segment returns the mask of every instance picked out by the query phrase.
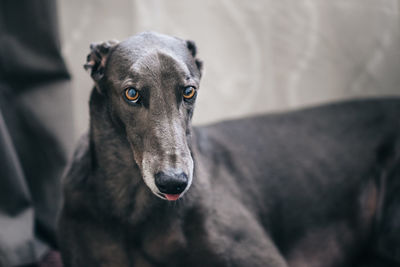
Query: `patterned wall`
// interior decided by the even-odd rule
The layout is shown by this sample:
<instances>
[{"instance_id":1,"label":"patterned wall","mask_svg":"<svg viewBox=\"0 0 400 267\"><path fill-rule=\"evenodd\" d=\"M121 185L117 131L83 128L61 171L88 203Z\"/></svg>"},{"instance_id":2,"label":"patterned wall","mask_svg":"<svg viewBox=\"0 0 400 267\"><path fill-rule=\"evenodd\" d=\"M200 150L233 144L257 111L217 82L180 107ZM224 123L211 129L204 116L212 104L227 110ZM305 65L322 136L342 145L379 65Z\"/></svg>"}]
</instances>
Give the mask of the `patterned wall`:
<instances>
[{"instance_id":1,"label":"patterned wall","mask_svg":"<svg viewBox=\"0 0 400 267\"><path fill-rule=\"evenodd\" d=\"M73 76L73 101L76 138L88 127L88 113L87 104L91 83L89 76L82 68L90 42L111 39L123 39L137 32L152 30L194 40L199 48L199 56L205 62L205 71L194 120L198 124L256 113L290 109L340 99L384 95L400 95L400 0L339 0L331 1L309 0L254 0L250 1L230 0L112 0L60 0L59 5L64 53Z\"/></svg>"}]
</instances>

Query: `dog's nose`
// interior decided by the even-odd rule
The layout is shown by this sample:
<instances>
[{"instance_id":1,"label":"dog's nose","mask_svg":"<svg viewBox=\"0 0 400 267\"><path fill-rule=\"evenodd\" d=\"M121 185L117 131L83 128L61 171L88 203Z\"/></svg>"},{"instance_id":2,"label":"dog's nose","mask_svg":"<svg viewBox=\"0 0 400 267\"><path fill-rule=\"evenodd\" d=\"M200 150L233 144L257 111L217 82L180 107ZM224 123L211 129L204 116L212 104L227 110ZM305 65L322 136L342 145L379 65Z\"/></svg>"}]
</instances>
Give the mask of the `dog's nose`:
<instances>
[{"instance_id":1,"label":"dog's nose","mask_svg":"<svg viewBox=\"0 0 400 267\"><path fill-rule=\"evenodd\" d=\"M167 174L163 172L159 172L155 174L155 183L160 192L166 194L179 194L183 192L187 186L188 182L188 178L186 174L182 172L177 174Z\"/></svg>"}]
</instances>

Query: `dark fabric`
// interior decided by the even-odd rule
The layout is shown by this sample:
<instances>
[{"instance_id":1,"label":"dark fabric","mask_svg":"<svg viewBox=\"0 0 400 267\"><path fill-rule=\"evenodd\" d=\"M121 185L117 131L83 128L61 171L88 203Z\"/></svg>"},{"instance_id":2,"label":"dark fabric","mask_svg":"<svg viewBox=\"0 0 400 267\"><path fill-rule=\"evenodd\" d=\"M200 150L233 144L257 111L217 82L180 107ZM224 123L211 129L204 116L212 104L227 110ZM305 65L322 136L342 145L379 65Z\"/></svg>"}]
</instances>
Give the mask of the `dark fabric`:
<instances>
[{"instance_id":1,"label":"dark fabric","mask_svg":"<svg viewBox=\"0 0 400 267\"><path fill-rule=\"evenodd\" d=\"M16 1L10 0L0 0L0 79L11 86L17 91L32 88L32 83L48 82L52 80L70 78L61 55L58 34L57 14L55 5L56 1L50 0L39 0L35 1L25 0Z\"/></svg>"},{"instance_id":2,"label":"dark fabric","mask_svg":"<svg viewBox=\"0 0 400 267\"><path fill-rule=\"evenodd\" d=\"M62 265L61 256L59 252L54 251L50 251L49 253L45 255L40 262L39 267L62 267Z\"/></svg>"},{"instance_id":3,"label":"dark fabric","mask_svg":"<svg viewBox=\"0 0 400 267\"><path fill-rule=\"evenodd\" d=\"M66 157L56 136L44 126L42 119L37 117L21 100L24 94L33 90L40 92L41 87L47 87L42 93L48 93L49 85L52 91L61 90L56 86L52 87L52 83L68 80L69 75L61 55L58 34L57 17L55 1L49 0L29 1L0 0L0 263L1 267L26 265L36 263L43 257L50 247L56 247L55 228L55 220L60 200L60 185L59 180L66 161Z\"/></svg>"}]
</instances>

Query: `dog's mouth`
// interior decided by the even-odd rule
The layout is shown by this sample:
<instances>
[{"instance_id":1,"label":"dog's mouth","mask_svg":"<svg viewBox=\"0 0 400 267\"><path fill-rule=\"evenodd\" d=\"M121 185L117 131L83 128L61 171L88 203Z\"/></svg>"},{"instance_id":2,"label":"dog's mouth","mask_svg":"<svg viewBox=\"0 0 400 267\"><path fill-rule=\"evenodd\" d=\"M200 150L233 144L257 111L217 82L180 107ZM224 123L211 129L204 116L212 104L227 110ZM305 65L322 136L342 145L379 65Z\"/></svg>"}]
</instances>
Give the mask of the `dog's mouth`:
<instances>
[{"instance_id":1,"label":"dog's mouth","mask_svg":"<svg viewBox=\"0 0 400 267\"><path fill-rule=\"evenodd\" d=\"M178 198L179 200L179 198L181 194L164 194L166 199L169 201L176 201Z\"/></svg>"},{"instance_id":2,"label":"dog's mouth","mask_svg":"<svg viewBox=\"0 0 400 267\"><path fill-rule=\"evenodd\" d=\"M182 194L171 194L157 193L157 197L158 196L163 199L170 201L175 201L179 199Z\"/></svg>"}]
</instances>

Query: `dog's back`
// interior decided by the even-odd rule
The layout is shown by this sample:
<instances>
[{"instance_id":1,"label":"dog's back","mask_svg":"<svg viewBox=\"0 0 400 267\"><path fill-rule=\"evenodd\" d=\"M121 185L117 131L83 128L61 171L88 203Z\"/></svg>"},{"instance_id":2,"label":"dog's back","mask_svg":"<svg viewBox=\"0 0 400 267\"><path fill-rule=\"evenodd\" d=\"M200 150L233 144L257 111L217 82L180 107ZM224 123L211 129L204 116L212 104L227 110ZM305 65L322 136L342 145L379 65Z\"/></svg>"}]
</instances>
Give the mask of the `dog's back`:
<instances>
[{"instance_id":1,"label":"dog's back","mask_svg":"<svg viewBox=\"0 0 400 267\"><path fill-rule=\"evenodd\" d=\"M234 207L243 206L254 214L254 219L259 220L292 266L310 266L310 258L317 267L326 262L324 266L334 266L355 258L369 245L372 253L382 249L393 257L399 257L398 250L400 235L400 224L396 221L400 214L400 202L398 196L394 197L395 188L400 189L400 173L398 168L400 161L400 99L375 99L373 100L361 100L338 103L286 113L256 116L257 117L229 121L197 129L197 145L203 161L200 165L208 167L208 179L211 183L212 192L210 196L222 194ZM394 236L390 238L382 237L390 232Z\"/></svg>"}]
</instances>

